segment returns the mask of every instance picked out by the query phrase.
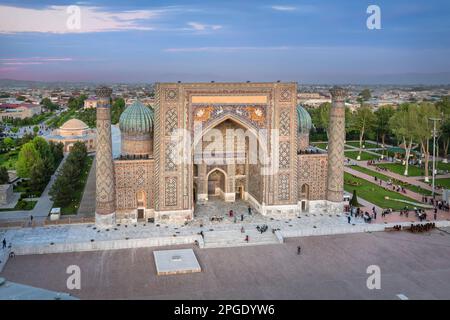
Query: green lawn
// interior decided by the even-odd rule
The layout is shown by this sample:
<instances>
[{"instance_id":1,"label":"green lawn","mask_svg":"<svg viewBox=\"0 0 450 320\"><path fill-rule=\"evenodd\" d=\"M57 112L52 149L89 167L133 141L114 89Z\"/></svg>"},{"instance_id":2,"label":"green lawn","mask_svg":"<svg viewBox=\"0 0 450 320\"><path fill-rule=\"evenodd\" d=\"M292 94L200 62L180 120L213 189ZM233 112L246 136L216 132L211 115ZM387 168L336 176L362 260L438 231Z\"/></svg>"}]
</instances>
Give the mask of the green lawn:
<instances>
[{"instance_id":1,"label":"green lawn","mask_svg":"<svg viewBox=\"0 0 450 320\"><path fill-rule=\"evenodd\" d=\"M384 164L377 164L377 166L381 168L385 168L392 172L402 175L404 174L405 166L399 163L388 163ZM425 174L424 169L420 168L416 166L410 165L408 168L408 176L424 176Z\"/></svg>"},{"instance_id":2,"label":"green lawn","mask_svg":"<svg viewBox=\"0 0 450 320\"><path fill-rule=\"evenodd\" d=\"M382 156L368 153L363 151L361 154L361 161L374 160L378 159ZM359 153L359 151L349 151L345 152L345 158L350 158L356 160Z\"/></svg>"},{"instance_id":3,"label":"green lawn","mask_svg":"<svg viewBox=\"0 0 450 320\"><path fill-rule=\"evenodd\" d=\"M79 186L77 190L75 192L74 200L68 205L64 207L61 207L61 214L66 215L72 215L77 214L78 209L82 198L87 179L93 162L93 157L88 155L85 167L81 176L79 180Z\"/></svg>"},{"instance_id":4,"label":"green lawn","mask_svg":"<svg viewBox=\"0 0 450 320\"><path fill-rule=\"evenodd\" d=\"M421 188L420 186L412 185L402 181L397 180L376 171L373 171L364 167L356 166L351 166L351 168L357 171L364 173L373 177L376 177L381 180L386 181L390 180L395 184L403 186L406 189L422 195L429 196L433 193L432 192L426 189Z\"/></svg>"},{"instance_id":5,"label":"green lawn","mask_svg":"<svg viewBox=\"0 0 450 320\"><path fill-rule=\"evenodd\" d=\"M450 178L443 178L441 179L435 179L435 185L437 186L441 186L445 188L446 189L450 189ZM431 182L431 179L430 180Z\"/></svg>"},{"instance_id":6,"label":"green lawn","mask_svg":"<svg viewBox=\"0 0 450 320\"><path fill-rule=\"evenodd\" d=\"M11 211L20 210L24 210L28 211L32 210L35 206L37 202L37 201L32 200L32 201L23 200L19 200L14 208L10 209L0 209L0 212Z\"/></svg>"},{"instance_id":7,"label":"green lawn","mask_svg":"<svg viewBox=\"0 0 450 320\"><path fill-rule=\"evenodd\" d=\"M312 143L312 145L318 148L326 150L326 148L328 144L329 143L323 142L319 142L321 143Z\"/></svg>"},{"instance_id":8,"label":"green lawn","mask_svg":"<svg viewBox=\"0 0 450 320\"><path fill-rule=\"evenodd\" d=\"M357 196L378 206L384 209L388 208L392 208L394 210L400 210L405 208L406 204L399 202L391 200L385 199L386 196L392 198L414 202L418 202L414 200L405 196L389 190L385 190L385 189L375 184L354 176L348 173L344 173L344 188L348 193L353 193L353 190L356 190ZM412 205L407 205L410 207Z\"/></svg>"},{"instance_id":9,"label":"green lawn","mask_svg":"<svg viewBox=\"0 0 450 320\"><path fill-rule=\"evenodd\" d=\"M444 163L441 161L436 163L438 171L439 170L445 170L450 171L450 163ZM430 168L432 168L432 158L430 158Z\"/></svg>"},{"instance_id":10,"label":"green lawn","mask_svg":"<svg viewBox=\"0 0 450 320\"><path fill-rule=\"evenodd\" d=\"M359 141L349 141L345 143L347 145L359 148ZM369 142L367 142L362 145L364 145L366 149L371 148L377 148L377 146L376 144ZM379 149L381 147L379 146L378 146Z\"/></svg>"},{"instance_id":11,"label":"green lawn","mask_svg":"<svg viewBox=\"0 0 450 320\"><path fill-rule=\"evenodd\" d=\"M1 153L0 156L0 166L4 166L5 167L9 170L13 170L15 169L15 165L18 158L18 156L19 150L12 150L10 151L5 153Z\"/></svg>"}]
</instances>

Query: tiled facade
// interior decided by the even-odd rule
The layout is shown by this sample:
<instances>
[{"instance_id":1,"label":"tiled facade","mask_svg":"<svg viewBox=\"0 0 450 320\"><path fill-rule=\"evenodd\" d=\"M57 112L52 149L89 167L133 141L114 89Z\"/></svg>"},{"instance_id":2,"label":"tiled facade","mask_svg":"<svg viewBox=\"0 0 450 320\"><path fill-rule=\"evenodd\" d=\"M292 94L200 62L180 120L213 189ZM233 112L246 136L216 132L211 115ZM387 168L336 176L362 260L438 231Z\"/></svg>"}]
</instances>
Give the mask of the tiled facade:
<instances>
[{"instance_id":1,"label":"tiled facade","mask_svg":"<svg viewBox=\"0 0 450 320\"><path fill-rule=\"evenodd\" d=\"M155 106L152 115L152 129L147 138L134 143L129 138L122 150L122 158L114 160L116 218L121 221L133 221L152 218L156 221L180 222L193 219L196 205L207 202L209 197L220 197L226 202L233 202L238 199L245 199L262 215L294 215L301 211L307 210L309 201L327 201L328 155L308 152L309 134L304 128L304 119L299 120L296 102L297 83L160 83L156 85ZM244 140L227 136L229 129L240 130L245 133ZM218 135L225 139L219 143L208 135ZM107 150L99 144L97 154ZM256 152L250 147L252 142L257 145ZM214 152L208 153L214 142ZM228 146L235 146L229 153ZM141 144L152 143L152 147ZM99 135L99 143L104 140ZM300 131L299 122L303 125Z\"/></svg>"}]
</instances>

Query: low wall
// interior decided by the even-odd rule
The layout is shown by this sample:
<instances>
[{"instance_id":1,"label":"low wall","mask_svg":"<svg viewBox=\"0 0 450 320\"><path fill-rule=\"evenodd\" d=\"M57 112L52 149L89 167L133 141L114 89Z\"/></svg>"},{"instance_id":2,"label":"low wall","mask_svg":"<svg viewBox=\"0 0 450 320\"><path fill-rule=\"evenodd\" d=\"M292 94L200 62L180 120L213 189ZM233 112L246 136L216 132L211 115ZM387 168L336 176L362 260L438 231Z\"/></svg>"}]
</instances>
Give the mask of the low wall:
<instances>
[{"instance_id":1,"label":"low wall","mask_svg":"<svg viewBox=\"0 0 450 320\"><path fill-rule=\"evenodd\" d=\"M297 237L330 235L343 234L358 233L371 232L375 232L384 231L388 227L392 227L397 225L406 226L411 226L411 224L418 225L428 223L426 222L417 222L413 223L409 222L403 222L399 223L377 224L371 224L342 226L337 227L321 228L307 228L298 230L280 231L283 238ZM450 221L437 221L435 223L438 228L446 227L450 227Z\"/></svg>"},{"instance_id":2,"label":"low wall","mask_svg":"<svg viewBox=\"0 0 450 320\"><path fill-rule=\"evenodd\" d=\"M138 239L133 239L109 240L89 242L65 243L56 243L52 245L49 244L35 245L13 246L12 251L17 255L46 254L71 252L94 251L113 250L122 249L139 248L165 246L175 245L192 244L197 241L200 247L204 246L203 238L199 235L193 235L189 236L165 237Z\"/></svg>"}]
</instances>

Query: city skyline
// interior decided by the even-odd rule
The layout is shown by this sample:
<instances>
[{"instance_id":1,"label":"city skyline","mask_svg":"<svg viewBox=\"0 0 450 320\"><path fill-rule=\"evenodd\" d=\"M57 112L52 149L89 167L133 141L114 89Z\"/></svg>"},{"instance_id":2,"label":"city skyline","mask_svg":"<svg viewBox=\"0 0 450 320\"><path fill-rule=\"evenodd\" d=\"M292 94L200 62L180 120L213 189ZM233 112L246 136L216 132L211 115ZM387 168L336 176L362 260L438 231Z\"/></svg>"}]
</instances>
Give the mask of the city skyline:
<instances>
[{"instance_id":1,"label":"city skyline","mask_svg":"<svg viewBox=\"0 0 450 320\"><path fill-rule=\"evenodd\" d=\"M249 1L244 4L237 1L210 3L195 1L184 2L178 1L136 1L131 5L124 1L89 1L83 2L53 1L38 5L32 5L25 1L0 1L0 8L0 78L39 81L100 82L211 81L296 81L304 83L345 84L450 84L450 62L447 58L450 52L450 22L444 18L450 7L445 1L435 0L425 3L418 1L376 1L381 10L381 30L369 30L366 25L368 4L353 0L338 4L327 1ZM77 6L81 11L81 28L67 28L68 6Z\"/></svg>"}]
</instances>

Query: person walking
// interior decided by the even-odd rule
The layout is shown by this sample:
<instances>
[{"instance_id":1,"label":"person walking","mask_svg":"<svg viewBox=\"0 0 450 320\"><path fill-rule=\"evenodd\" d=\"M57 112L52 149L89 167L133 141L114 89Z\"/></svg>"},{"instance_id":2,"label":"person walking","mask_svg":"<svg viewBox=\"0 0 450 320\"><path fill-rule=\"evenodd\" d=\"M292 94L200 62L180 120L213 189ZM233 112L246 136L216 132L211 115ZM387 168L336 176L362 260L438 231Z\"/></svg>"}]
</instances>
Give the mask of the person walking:
<instances>
[{"instance_id":1,"label":"person walking","mask_svg":"<svg viewBox=\"0 0 450 320\"><path fill-rule=\"evenodd\" d=\"M348 218L348 224L352 223L351 222L351 217L350 216L346 217Z\"/></svg>"},{"instance_id":2,"label":"person walking","mask_svg":"<svg viewBox=\"0 0 450 320\"><path fill-rule=\"evenodd\" d=\"M7 241L6 243L6 238L4 238L2 242L3 246L2 248L5 249L6 247Z\"/></svg>"},{"instance_id":3,"label":"person walking","mask_svg":"<svg viewBox=\"0 0 450 320\"><path fill-rule=\"evenodd\" d=\"M437 220L437 211L438 211L436 207L434 209L434 220Z\"/></svg>"},{"instance_id":4,"label":"person walking","mask_svg":"<svg viewBox=\"0 0 450 320\"><path fill-rule=\"evenodd\" d=\"M248 206L248 211L249 215L252 215L252 210L250 206Z\"/></svg>"},{"instance_id":5,"label":"person walking","mask_svg":"<svg viewBox=\"0 0 450 320\"><path fill-rule=\"evenodd\" d=\"M245 240L248 244L249 241L249 237L250 236L246 235Z\"/></svg>"},{"instance_id":6,"label":"person walking","mask_svg":"<svg viewBox=\"0 0 450 320\"><path fill-rule=\"evenodd\" d=\"M245 215L241 214L241 223L244 219L244 216Z\"/></svg>"},{"instance_id":7,"label":"person walking","mask_svg":"<svg viewBox=\"0 0 450 320\"><path fill-rule=\"evenodd\" d=\"M297 255L300 255L301 253L301 246L298 246L297 249Z\"/></svg>"}]
</instances>

